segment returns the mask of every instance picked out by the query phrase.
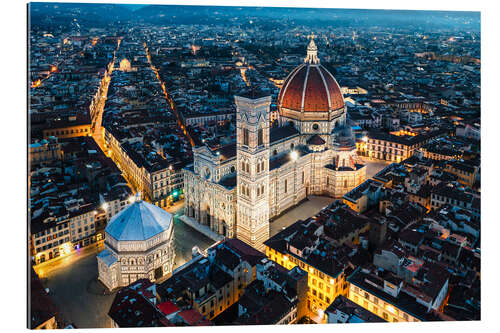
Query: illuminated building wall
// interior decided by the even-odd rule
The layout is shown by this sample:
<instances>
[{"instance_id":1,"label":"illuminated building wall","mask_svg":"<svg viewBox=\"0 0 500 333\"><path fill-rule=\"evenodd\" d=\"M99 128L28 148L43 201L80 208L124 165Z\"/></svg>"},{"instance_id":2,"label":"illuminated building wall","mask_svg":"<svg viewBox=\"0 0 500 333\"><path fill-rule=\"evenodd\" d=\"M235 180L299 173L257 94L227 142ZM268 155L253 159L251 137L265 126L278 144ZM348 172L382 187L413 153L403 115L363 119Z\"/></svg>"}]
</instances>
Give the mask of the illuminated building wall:
<instances>
[{"instance_id":1,"label":"illuminated building wall","mask_svg":"<svg viewBox=\"0 0 500 333\"><path fill-rule=\"evenodd\" d=\"M43 129L43 137L47 139L51 136L55 136L59 138L68 138L84 136L91 136L90 128L90 124L81 124L83 125L68 126L57 128Z\"/></svg>"},{"instance_id":2,"label":"illuminated building wall","mask_svg":"<svg viewBox=\"0 0 500 333\"><path fill-rule=\"evenodd\" d=\"M124 177L135 191L140 191L143 199L156 205L162 208L169 207L175 200L184 198L183 185L183 170L167 167L150 173L144 166L139 167L129 155L122 147L121 143L116 139L110 131L104 129L105 133L106 155L111 158L122 172Z\"/></svg>"},{"instance_id":3,"label":"illuminated building wall","mask_svg":"<svg viewBox=\"0 0 500 333\"><path fill-rule=\"evenodd\" d=\"M266 245L266 256L273 261L288 269L298 266L308 272L308 280L307 307L310 312L309 316L312 317L319 316L321 322L326 323L326 316L324 316L324 312L334 299L339 295L347 296L347 284L345 280L345 276L343 271L336 276L329 275L306 263L297 256L290 254L284 254Z\"/></svg>"},{"instance_id":4,"label":"illuminated building wall","mask_svg":"<svg viewBox=\"0 0 500 333\"><path fill-rule=\"evenodd\" d=\"M70 239L69 224L69 220L65 219L61 219L60 221L50 224L53 226L44 228L36 233L32 232L30 235L30 240L33 245L32 250L32 254L35 264L37 264L59 257L59 256L68 254L74 249Z\"/></svg>"},{"instance_id":5,"label":"illuminated building wall","mask_svg":"<svg viewBox=\"0 0 500 333\"><path fill-rule=\"evenodd\" d=\"M392 304L385 301L349 282L348 298L352 301L378 316L389 322L421 322L419 319Z\"/></svg>"}]
</instances>

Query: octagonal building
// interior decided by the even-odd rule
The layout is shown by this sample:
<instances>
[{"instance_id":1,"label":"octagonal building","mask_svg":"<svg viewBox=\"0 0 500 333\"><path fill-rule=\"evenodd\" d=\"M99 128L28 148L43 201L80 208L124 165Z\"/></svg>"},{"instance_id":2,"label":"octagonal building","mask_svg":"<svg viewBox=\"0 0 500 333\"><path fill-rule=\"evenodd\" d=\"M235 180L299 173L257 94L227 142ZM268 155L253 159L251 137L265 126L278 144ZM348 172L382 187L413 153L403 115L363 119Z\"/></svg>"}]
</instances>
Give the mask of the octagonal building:
<instances>
[{"instance_id":1,"label":"octagonal building","mask_svg":"<svg viewBox=\"0 0 500 333\"><path fill-rule=\"evenodd\" d=\"M97 255L99 279L105 286L111 290L119 287L126 286L141 278L147 278L154 281L167 274L171 273L175 257L174 246L173 215L158 207L138 199L112 218L105 229L105 249Z\"/></svg>"}]
</instances>

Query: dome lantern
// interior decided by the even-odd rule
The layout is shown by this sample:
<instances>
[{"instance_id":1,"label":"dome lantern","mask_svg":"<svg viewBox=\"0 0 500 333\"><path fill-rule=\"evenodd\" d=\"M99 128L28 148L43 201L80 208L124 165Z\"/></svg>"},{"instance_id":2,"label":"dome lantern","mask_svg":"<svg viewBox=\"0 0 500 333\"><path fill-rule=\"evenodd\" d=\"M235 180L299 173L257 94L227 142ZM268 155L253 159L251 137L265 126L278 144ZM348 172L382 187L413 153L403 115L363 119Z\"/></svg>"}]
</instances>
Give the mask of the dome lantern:
<instances>
[{"instance_id":1,"label":"dome lantern","mask_svg":"<svg viewBox=\"0 0 500 333\"><path fill-rule=\"evenodd\" d=\"M314 35L312 32L310 36L309 35L310 40L309 44L307 48L307 55L305 59L304 60L305 63L314 64L319 64L319 59L317 56L317 47L314 41Z\"/></svg>"}]
</instances>

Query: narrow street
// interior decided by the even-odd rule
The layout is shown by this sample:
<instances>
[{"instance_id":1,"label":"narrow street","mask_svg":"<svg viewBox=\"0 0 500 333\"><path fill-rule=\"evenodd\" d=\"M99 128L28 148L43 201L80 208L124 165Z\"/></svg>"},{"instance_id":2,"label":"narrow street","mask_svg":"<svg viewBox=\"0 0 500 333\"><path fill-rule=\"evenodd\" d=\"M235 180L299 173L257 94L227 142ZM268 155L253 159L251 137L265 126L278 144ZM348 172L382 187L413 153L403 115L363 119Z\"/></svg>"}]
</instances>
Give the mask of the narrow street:
<instances>
[{"instance_id":1,"label":"narrow street","mask_svg":"<svg viewBox=\"0 0 500 333\"><path fill-rule=\"evenodd\" d=\"M152 70L153 70L162 89L166 100L170 107L172 111L176 116L178 125L190 142L191 146L194 147L195 145L194 141L191 137L186 128L179 113L176 108L175 104L173 100L168 93L164 83L161 79L159 72L152 62L150 53L148 47L144 41L143 45L146 52L147 58Z\"/></svg>"},{"instance_id":2,"label":"narrow street","mask_svg":"<svg viewBox=\"0 0 500 333\"><path fill-rule=\"evenodd\" d=\"M111 80L111 76L113 72L114 66L116 59L116 54L119 49L120 45L121 39L117 39L117 46L113 54L113 59L108 65L98 91L98 96L95 98L93 107L90 109L91 123L91 132L94 139L104 153L108 152L105 145L104 133L102 127L102 119L105 105L107 98L108 91Z\"/></svg>"}]
</instances>

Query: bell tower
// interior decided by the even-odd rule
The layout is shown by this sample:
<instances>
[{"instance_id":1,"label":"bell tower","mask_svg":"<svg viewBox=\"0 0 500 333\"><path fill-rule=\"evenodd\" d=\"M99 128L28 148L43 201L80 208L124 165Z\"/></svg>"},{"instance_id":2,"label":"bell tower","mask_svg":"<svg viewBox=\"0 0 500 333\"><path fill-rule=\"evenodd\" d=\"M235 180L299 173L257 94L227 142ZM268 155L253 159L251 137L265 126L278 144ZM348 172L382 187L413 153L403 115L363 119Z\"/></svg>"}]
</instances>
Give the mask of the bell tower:
<instances>
[{"instance_id":1,"label":"bell tower","mask_svg":"<svg viewBox=\"0 0 500 333\"><path fill-rule=\"evenodd\" d=\"M236 232L237 238L257 249L263 251L264 247L263 242L269 238L269 164L270 110L271 96L251 91L240 96L235 96L235 102L237 109L237 221Z\"/></svg>"}]
</instances>

